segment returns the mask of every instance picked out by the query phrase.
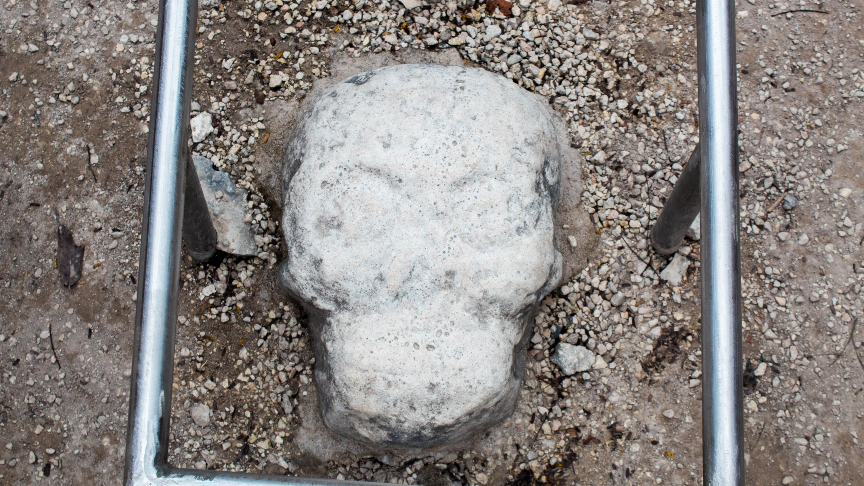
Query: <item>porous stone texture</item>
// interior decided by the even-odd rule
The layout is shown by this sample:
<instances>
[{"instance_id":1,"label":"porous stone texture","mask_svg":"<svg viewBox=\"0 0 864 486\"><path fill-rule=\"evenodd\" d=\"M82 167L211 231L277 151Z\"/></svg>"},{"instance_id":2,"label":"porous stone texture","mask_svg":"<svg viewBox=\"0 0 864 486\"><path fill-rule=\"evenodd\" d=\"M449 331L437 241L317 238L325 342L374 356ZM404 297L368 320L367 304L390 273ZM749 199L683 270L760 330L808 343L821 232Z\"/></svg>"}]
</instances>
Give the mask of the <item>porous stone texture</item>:
<instances>
[{"instance_id":1,"label":"porous stone texture","mask_svg":"<svg viewBox=\"0 0 864 486\"><path fill-rule=\"evenodd\" d=\"M502 77L478 69L424 65L400 65L360 74L334 85L312 104L289 141L283 169L284 217L287 257L280 273L280 284L307 307L316 357L315 376L326 426L342 435L380 445L426 446L461 441L510 414L516 405L528 335L537 304L562 278L562 256L558 249L567 236L555 237L556 210L561 190L560 165L578 163L569 150L562 122L541 100ZM578 201L578 168L565 179Z\"/></svg>"}]
</instances>

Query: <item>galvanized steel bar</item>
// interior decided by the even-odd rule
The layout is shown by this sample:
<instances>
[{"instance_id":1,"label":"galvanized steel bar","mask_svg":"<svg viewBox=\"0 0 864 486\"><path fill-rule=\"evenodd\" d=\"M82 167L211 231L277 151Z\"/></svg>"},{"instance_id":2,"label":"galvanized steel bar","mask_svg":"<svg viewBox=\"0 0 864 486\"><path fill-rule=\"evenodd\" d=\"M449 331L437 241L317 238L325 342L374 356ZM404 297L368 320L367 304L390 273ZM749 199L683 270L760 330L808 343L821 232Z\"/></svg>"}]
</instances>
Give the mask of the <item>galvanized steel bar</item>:
<instances>
[{"instance_id":1,"label":"galvanized steel bar","mask_svg":"<svg viewBox=\"0 0 864 486\"><path fill-rule=\"evenodd\" d=\"M735 43L735 0L700 0L696 5L701 165L701 246L703 414L703 483L707 486L736 486L744 484L743 415L741 309L737 120L737 88Z\"/></svg>"},{"instance_id":2,"label":"galvanized steel bar","mask_svg":"<svg viewBox=\"0 0 864 486\"><path fill-rule=\"evenodd\" d=\"M688 230L698 215L701 207L700 189L700 165L701 149L698 143L690 157L687 164L678 179L656 222L653 227L650 236L652 244L658 254L667 255L674 253L681 245Z\"/></svg>"},{"instance_id":3,"label":"galvanized steel bar","mask_svg":"<svg viewBox=\"0 0 864 486\"><path fill-rule=\"evenodd\" d=\"M374 484L341 481L239 474L226 472L173 469L166 463L170 422L174 343L179 275L179 262L187 157L188 124L197 4L191 0L161 0L157 33L156 62L152 104L135 335L124 484L128 486L160 485L191 486L207 485L258 486L285 484L305 486ZM704 485L743 485L741 354L740 255L738 235L738 159L736 129L737 113L734 38L734 3L730 0L706 0L697 3L701 164L703 367L703 423Z\"/></svg>"},{"instance_id":4,"label":"galvanized steel bar","mask_svg":"<svg viewBox=\"0 0 864 486\"><path fill-rule=\"evenodd\" d=\"M180 255L187 171L190 167L187 144L188 136L191 82L197 9L195 0L161 0L157 33L156 64L153 90L145 192L144 214L137 300L136 325L124 479L124 486L202 486L206 485L243 486L294 485L298 486L365 485L375 484L276 476L268 476L212 471L173 469L166 463L171 413L171 398ZM203 219L206 204L200 194L191 194L193 201L205 227L210 218ZM204 236L195 245L206 253L212 234L203 227ZM189 180L193 190L200 190L193 180Z\"/></svg>"},{"instance_id":5,"label":"galvanized steel bar","mask_svg":"<svg viewBox=\"0 0 864 486\"><path fill-rule=\"evenodd\" d=\"M170 422L175 327L176 323L182 219L187 157L188 123L191 98L191 74L198 3L193 0L161 0L156 38L155 73L152 95L142 240L140 250L139 280L137 298L136 329L130 399L124 484L130 486L154 485L167 467L167 452Z\"/></svg>"},{"instance_id":6,"label":"galvanized steel bar","mask_svg":"<svg viewBox=\"0 0 864 486\"><path fill-rule=\"evenodd\" d=\"M205 262L215 253L217 245L217 233L213 224L194 163L188 155L188 150L185 174L185 190L182 233L188 254L197 262Z\"/></svg>"}]
</instances>

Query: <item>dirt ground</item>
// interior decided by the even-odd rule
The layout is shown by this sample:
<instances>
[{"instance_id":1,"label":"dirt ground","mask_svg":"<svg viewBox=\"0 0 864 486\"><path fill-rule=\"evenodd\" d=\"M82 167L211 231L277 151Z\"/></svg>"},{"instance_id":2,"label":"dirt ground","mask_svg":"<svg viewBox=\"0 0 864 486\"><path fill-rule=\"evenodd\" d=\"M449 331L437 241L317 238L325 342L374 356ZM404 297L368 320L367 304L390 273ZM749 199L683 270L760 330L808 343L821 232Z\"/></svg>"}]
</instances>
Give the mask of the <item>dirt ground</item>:
<instances>
[{"instance_id":1,"label":"dirt ground","mask_svg":"<svg viewBox=\"0 0 864 486\"><path fill-rule=\"evenodd\" d=\"M207 111L214 117L214 133L193 148L250 191L249 208L260 252L256 258L221 254L202 266L183 253L170 460L177 466L426 485L701 484L701 384L698 238L694 234L676 255L684 272L665 272L673 258L654 255L646 235L697 139L695 13L689 0L598 2L458 2L423 4L409 12L398 2L201 0L192 115ZM315 366L301 308L277 288L276 269L281 256L280 155L309 92L363 69L402 62L464 64L496 71L547 98L571 126L572 144L582 154L583 202L596 227L596 237L580 243L597 246L586 268L545 300L533 330L520 406L512 418L472 442L431 450L379 450L331 436L321 424L312 372ZM0 8L0 371L0 485L122 483L157 2L7 0ZM864 373L861 284L864 279L864 181L861 177L864 148L859 110L864 99L864 37L858 3L748 0L737 5L744 357L745 431L748 485L864 484L863 433ZM81 280L64 287L57 267L58 225L65 225L85 249ZM598 357L592 370L567 377L549 360L561 342L585 345ZM504 35L490 34L492 24L503 26Z\"/></svg>"}]
</instances>

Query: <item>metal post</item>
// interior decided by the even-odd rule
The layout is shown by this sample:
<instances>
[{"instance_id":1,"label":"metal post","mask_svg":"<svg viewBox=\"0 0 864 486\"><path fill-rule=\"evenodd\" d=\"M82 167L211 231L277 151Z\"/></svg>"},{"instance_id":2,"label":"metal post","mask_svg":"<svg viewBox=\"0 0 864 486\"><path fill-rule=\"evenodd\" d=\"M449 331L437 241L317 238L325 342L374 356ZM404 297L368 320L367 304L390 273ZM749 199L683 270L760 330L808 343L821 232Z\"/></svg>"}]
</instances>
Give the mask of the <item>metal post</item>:
<instances>
[{"instance_id":1,"label":"metal post","mask_svg":"<svg viewBox=\"0 0 864 486\"><path fill-rule=\"evenodd\" d=\"M697 35L701 164L701 239L702 257L701 261L703 369L703 481L706 486L736 486L744 484L743 415L741 310L737 122L737 94L734 11L734 0L700 0L697 4Z\"/></svg>"},{"instance_id":2,"label":"metal post","mask_svg":"<svg viewBox=\"0 0 864 486\"><path fill-rule=\"evenodd\" d=\"M130 398L124 485L152 484L165 471L170 421L175 327L176 323L182 219L185 178L188 155L188 123L191 98L191 70L193 62L197 4L194 0L161 0L156 40L154 83L152 90L150 132L138 290L134 357Z\"/></svg>"},{"instance_id":3,"label":"metal post","mask_svg":"<svg viewBox=\"0 0 864 486\"><path fill-rule=\"evenodd\" d=\"M657 253L661 255L668 255L674 253L681 245L687 231L700 211L700 163L701 151L698 143L691 155L687 164L678 179L663 209L651 231L651 242Z\"/></svg>"},{"instance_id":4,"label":"metal post","mask_svg":"<svg viewBox=\"0 0 864 486\"><path fill-rule=\"evenodd\" d=\"M217 244L217 236L193 161L187 151L185 177L186 176L182 234L188 252L193 259L199 262L207 261L215 252Z\"/></svg>"},{"instance_id":5,"label":"metal post","mask_svg":"<svg viewBox=\"0 0 864 486\"><path fill-rule=\"evenodd\" d=\"M185 197L189 197L191 215L203 216L200 197L190 174L191 195L184 192L189 167L187 141L193 52L197 7L193 0L160 0L145 198L132 377L124 482L126 486L183 485L187 486L226 485L240 486L290 484L297 486L332 485L370 485L375 483L363 483L174 469L167 464L180 251ZM702 281L703 359L703 431L704 485L743 486L741 315L738 185L737 118L733 0L704 0L697 3L701 167L692 166L689 171L701 173ZM207 248L196 244L210 240L204 227L205 236L189 238L196 250ZM682 173L682 191L691 185ZM692 211L692 204L682 205Z\"/></svg>"},{"instance_id":6,"label":"metal post","mask_svg":"<svg viewBox=\"0 0 864 486\"><path fill-rule=\"evenodd\" d=\"M188 155L188 141L191 81L197 8L195 0L160 0L156 45L156 62L152 102L138 291L124 481L124 486L263 486L274 485L313 486L336 485L359 486L384 486L370 483L231 473L218 471L201 471L170 468L167 457L171 412L171 399L181 240L181 227L188 230L187 247L201 258L208 250L208 245L215 244L215 236L200 186ZM184 226L184 200L189 205L185 213L188 224Z\"/></svg>"}]
</instances>

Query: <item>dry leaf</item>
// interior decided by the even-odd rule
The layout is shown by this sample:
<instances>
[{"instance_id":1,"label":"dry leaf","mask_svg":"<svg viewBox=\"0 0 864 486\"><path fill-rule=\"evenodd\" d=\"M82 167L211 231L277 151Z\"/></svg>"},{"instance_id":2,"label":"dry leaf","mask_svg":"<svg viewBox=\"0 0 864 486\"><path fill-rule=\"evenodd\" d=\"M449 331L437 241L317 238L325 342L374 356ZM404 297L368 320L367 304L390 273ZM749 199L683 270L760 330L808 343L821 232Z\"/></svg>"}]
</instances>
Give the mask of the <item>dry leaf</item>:
<instances>
[{"instance_id":1,"label":"dry leaf","mask_svg":"<svg viewBox=\"0 0 864 486\"><path fill-rule=\"evenodd\" d=\"M505 0L487 0L486 5L486 9L488 14L493 14L496 8L497 8L502 15L509 16L512 14L512 3Z\"/></svg>"},{"instance_id":2,"label":"dry leaf","mask_svg":"<svg viewBox=\"0 0 864 486\"><path fill-rule=\"evenodd\" d=\"M58 232L57 265L63 285L70 287L76 284L80 279L82 275L83 259L85 247L76 245L74 239L72 232L66 226L60 225Z\"/></svg>"}]
</instances>

